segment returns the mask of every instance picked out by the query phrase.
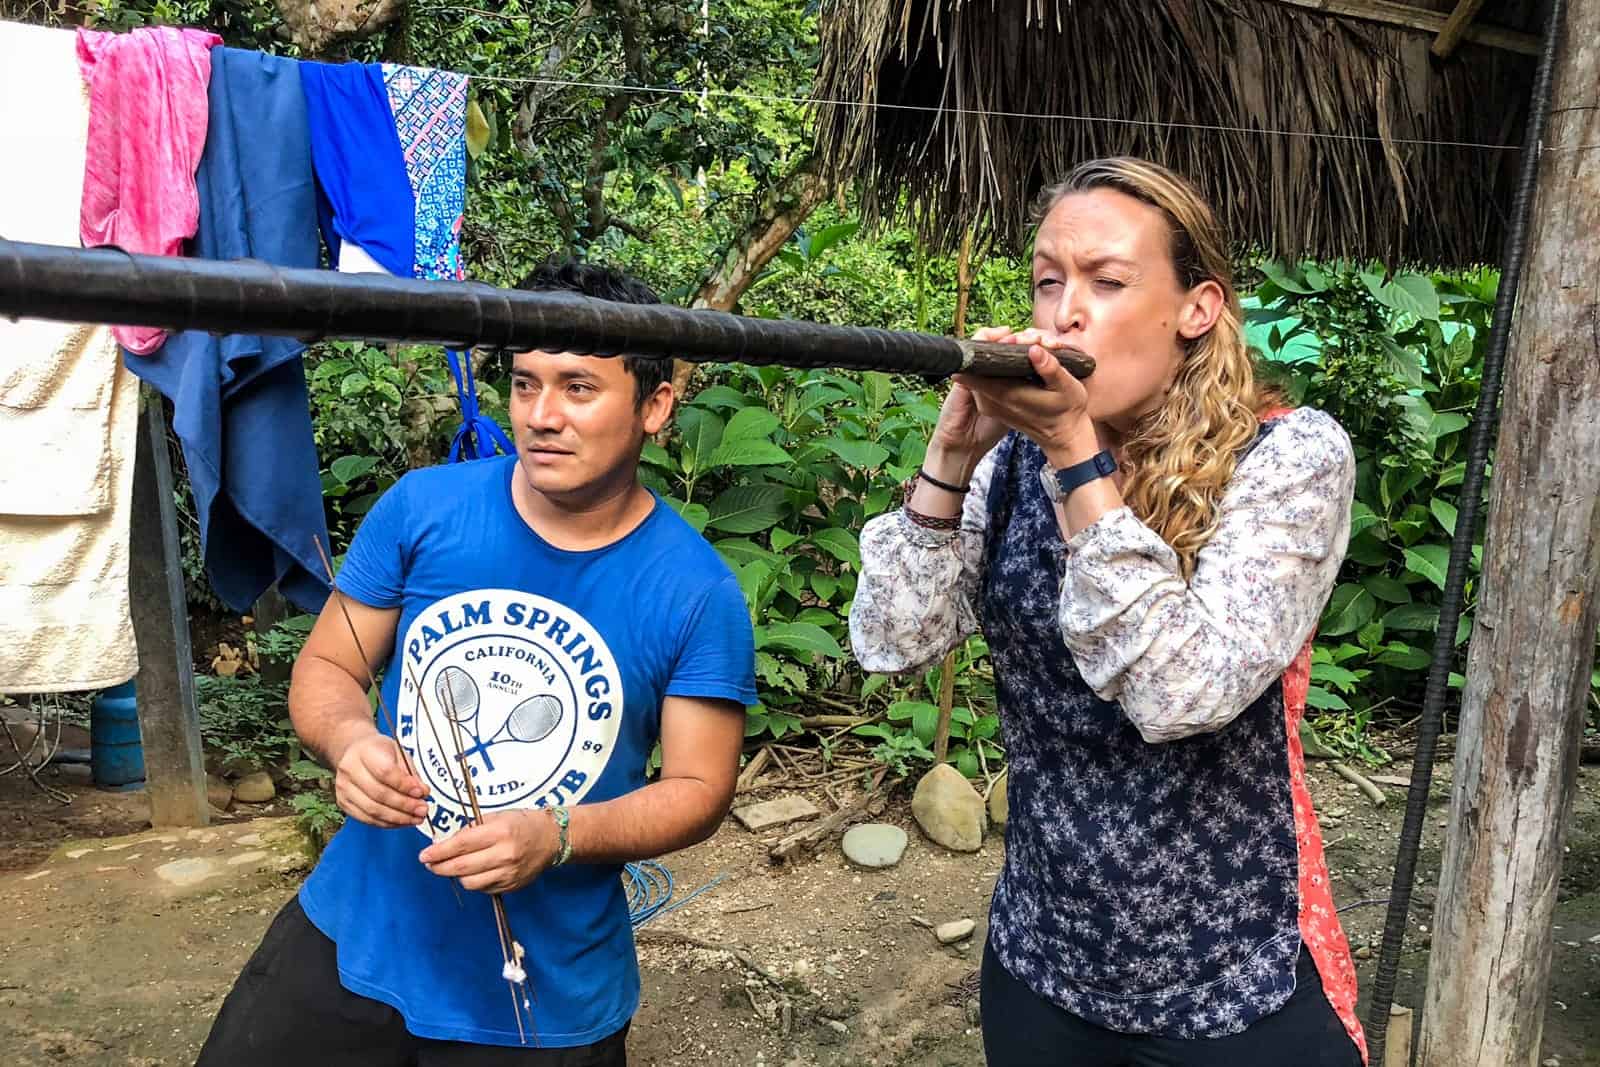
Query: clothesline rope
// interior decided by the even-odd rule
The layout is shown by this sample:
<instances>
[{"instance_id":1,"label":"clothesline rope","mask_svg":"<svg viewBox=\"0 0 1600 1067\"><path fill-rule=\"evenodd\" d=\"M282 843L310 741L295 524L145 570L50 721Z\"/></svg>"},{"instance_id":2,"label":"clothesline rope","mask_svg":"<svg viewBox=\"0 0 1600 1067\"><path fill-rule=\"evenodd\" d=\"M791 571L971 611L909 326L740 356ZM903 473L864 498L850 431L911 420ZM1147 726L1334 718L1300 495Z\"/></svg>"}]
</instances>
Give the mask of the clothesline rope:
<instances>
[{"instance_id":1,"label":"clothesline rope","mask_svg":"<svg viewBox=\"0 0 1600 1067\"><path fill-rule=\"evenodd\" d=\"M1522 145L1485 142L1409 138L1384 139L1379 136L1276 128L1263 129L1219 124L1191 123L1079 114L1064 114L846 100L799 95L754 93L709 87L641 86L622 83L542 77L495 76L466 73L469 79L495 83L603 90L608 92L695 97L712 96L740 101L935 113L953 116L977 116L1129 126L1143 128L1344 141L1402 146L1464 148L1492 151L1519 151ZM1598 147L1586 144L1565 150Z\"/></svg>"}]
</instances>

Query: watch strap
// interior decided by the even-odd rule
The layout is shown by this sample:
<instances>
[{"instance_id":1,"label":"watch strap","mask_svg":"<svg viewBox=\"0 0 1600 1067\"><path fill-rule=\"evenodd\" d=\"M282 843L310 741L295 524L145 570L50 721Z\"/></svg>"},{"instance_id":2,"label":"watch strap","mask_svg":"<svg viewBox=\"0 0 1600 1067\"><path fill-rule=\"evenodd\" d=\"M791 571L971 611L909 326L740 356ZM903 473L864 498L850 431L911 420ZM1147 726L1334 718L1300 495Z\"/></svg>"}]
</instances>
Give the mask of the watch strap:
<instances>
[{"instance_id":1,"label":"watch strap","mask_svg":"<svg viewBox=\"0 0 1600 1067\"><path fill-rule=\"evenodd\" d=\"M1076 489L1092 481L1113 475L1118 469L1115 459L1108 450L1103 450L1088 459L1065 468L1053 471L1059 499L1064 499Z\"/></svg>"}]
</instances>

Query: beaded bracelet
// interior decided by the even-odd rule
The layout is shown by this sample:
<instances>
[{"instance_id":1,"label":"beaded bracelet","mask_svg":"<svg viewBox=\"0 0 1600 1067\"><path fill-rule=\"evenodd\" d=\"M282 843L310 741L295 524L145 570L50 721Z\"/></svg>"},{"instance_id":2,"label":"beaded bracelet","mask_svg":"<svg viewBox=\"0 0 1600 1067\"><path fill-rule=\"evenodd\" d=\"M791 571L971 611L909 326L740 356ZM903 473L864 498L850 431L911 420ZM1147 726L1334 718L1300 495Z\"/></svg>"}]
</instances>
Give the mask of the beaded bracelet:
<instances>
[{"instance_id":1,"label":"beaded bracelet","mask_svg":"<svg viewBox=\"0 0 1600 1067\"><path fill-rule=\"evenodd\" d=\"M959 515L946 518L924 514L913 509L909 502L915 488L917 476L913 476L902 485L902 510L908 520L914 524L927 529L939 531L954 531L960 528L961 519Z\"/></svg>"}]
</instances>

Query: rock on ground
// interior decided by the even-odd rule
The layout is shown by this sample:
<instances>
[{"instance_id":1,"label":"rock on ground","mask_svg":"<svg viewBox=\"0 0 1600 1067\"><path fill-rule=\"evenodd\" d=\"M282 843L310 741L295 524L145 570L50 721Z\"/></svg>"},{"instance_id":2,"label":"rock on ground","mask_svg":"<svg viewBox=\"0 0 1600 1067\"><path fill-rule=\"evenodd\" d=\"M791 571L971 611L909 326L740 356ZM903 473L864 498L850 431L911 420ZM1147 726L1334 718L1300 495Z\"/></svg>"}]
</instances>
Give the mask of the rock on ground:
<instances>
[{"instance_id":1,"label":"rock on ground","mask_svg":"<svg viewBox=\"0 0 1600 1067\"><path fill-rule=\"evenodd\" d=\"M956 851L973 852L981 846L986 826L986 814L983 799L961 773L947 763L932 768L919 782L912 800L913 815L925 834L934 842Z\"/></svg>"},{"instance_id":2,"label":"rock on ground","mask_svg":"<svg viewBox=\"0 0 1600 1067\"><path fill-rule=\"evenodd\" d=\"M904 830L897 826L881 823L870 823L856 826L847 831L842 842L843 852L850 861L863 867L874 868L892 867L900 861L908 844L908 836Z\"/></svg>"}]
</instances>

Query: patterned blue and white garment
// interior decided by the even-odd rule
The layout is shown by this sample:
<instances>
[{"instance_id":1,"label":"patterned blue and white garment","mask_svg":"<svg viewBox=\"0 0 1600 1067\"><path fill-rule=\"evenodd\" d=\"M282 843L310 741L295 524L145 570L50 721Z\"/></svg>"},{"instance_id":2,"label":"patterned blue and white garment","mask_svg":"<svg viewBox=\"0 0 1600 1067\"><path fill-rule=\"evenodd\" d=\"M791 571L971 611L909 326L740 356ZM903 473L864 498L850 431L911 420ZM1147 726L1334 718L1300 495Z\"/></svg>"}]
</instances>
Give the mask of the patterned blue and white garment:
<instances>
[{"instance_id":1,"label":"patterned blue and white garment","mask_svg":"<svg viewBox=\"0 0 1600 1067\"><path fill-rule=\"evenodd\" d=\"M1295 729L1301 707L1285 701L1285 671L1306 645L1334 584L1349 539L1354 463L1349 437L1330 416L1303 408L1268 422L1237 468L1219 506L1218 526L1185 582L1175 552L1123 506L1065 541L1041 485L1042 450L1017 433L1005 438L976 469L958 531L930 531L898 511L877 517L862 532L862 573L850 620L854 650L867 670L896 673L922 667L980 628L991 648L1010 774L1005 864L994 894L988 936L1002 965L1038 995L1087 1021L1120 1032L1183 1038L1236 1034L1283 1005L1294 990L1296 961L1303 943L1317 964L1331 1002L1358 1045L1365 1046L1354 1011L1354 971L1331 901Z\"/></svg>"}]
</instances>

